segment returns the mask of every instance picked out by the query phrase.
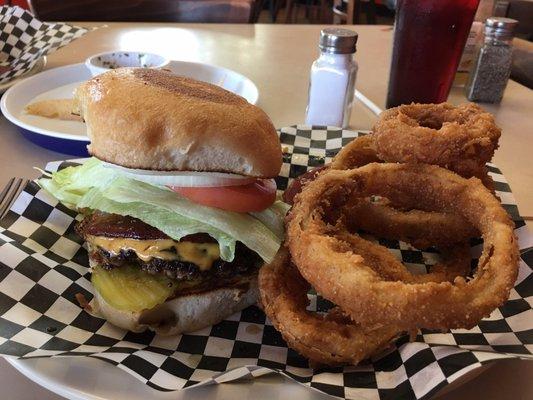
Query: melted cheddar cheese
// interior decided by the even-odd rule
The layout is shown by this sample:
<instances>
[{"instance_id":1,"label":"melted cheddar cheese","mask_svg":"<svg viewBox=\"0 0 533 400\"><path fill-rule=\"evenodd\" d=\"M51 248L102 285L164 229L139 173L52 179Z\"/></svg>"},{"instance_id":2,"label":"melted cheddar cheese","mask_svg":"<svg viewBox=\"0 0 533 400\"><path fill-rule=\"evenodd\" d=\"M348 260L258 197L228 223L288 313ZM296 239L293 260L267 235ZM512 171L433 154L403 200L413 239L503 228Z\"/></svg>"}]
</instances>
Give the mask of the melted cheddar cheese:
<instances>
[{"instance_id":1,"label":"melted cheddar cheese","mask_svg":"<svg viewBox=\"0 0 533 400\"><path fill-rule=\"evenodd\" d=\"M221 257L218 243L207 243L177 242L171 239L145 240L139 240L123 238L112 238L97 236L93 236L88 239L92 244L105 250L113 254L119 254L121 250L133 250L142 261L147 262L153 258L157 258L167 260L179 260L196 264L202 271L211 269L214 261Z\"/></svg>"}]
</instances>

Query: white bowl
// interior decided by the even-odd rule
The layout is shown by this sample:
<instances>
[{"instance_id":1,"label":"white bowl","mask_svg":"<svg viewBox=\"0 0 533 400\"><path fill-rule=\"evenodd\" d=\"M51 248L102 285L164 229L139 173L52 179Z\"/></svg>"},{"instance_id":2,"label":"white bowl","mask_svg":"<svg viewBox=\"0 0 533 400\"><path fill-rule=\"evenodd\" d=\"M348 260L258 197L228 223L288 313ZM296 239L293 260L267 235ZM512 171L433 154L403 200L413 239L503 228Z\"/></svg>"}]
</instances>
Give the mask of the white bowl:
<instances>
[{"instance_id":1,"label":"white bowl","mask_svg":"<svg viewBox=\"0 0 533 400\"><path fill-rule=\"evenodd\" d=\"M113 51L96 54L86 59L85 64L93 77L102 74L112 69L124 67L163 68L169 66L170 60L160 55L146 52L126 51Z\"/></svg>"}]
</instances>

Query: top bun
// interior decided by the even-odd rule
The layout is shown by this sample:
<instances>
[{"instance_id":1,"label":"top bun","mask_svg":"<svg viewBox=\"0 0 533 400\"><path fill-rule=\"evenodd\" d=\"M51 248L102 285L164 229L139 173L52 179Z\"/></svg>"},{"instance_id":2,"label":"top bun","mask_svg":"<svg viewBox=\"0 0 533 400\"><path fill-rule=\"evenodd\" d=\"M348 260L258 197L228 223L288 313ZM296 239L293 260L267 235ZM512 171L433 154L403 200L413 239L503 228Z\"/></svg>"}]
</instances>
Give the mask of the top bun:
<instances>
[{"instance_id":1,"label":"top bun","mask_svg":"<svg viewBox=\"0 0 533 400\"><path fill-rule=\"evenodd\" d=\"M75 92L81 114L87 124L87 133L91 141L88 149L90 154L104 161L130 168L138 169L225 172L257 177L270 178L278 175L282 162L281 145L275 129L267 115L259 108L249 103L243 98L217 86L176 75L169 71L143 68L119 68L100 75L81 85Z\"/></svg>"}]
</instances>

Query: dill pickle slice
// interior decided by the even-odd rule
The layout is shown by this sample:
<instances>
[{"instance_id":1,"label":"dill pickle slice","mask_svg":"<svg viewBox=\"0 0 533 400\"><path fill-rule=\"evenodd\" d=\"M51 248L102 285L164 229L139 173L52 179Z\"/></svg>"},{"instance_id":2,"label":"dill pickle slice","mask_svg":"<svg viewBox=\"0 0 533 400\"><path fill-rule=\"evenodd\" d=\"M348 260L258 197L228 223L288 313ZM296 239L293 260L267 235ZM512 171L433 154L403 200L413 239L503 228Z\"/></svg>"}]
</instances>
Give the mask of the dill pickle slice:
<instances>
[{"instance_id":1,"label":"dill pickle slice","mask_svg":"<svg viewBox=\"0 0 533 400\"><path fill-rule=\"evenodd\" d=\"M92 284L108 304L117 309L126 311L137 312L155 307L155 306L164 302L176 290L176 282L162 275L151 275L142 271L139 267L127 266L123 266L107 270L98 266L93 269L92 278Z\"/></svg>"}]
</instances>

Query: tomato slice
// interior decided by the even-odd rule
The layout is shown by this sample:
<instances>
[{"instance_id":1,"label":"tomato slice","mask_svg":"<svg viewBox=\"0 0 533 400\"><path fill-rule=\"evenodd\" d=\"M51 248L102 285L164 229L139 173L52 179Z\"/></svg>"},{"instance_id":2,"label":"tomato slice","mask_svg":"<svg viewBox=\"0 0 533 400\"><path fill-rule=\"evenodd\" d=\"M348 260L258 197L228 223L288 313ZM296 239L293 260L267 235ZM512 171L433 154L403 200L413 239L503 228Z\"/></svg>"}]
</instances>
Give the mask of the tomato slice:
<instances>
[{"instance_id":1,"label":"tomato slice","mask_svg":"<svg viewBox=\"0 0 533 400\"><path fill-rule=\"evenodd\" d=\"M250 212L261 211L273 204L276 198L276 182L272 179L266 179L264 180L258 180L249 184L236 186L214 187L183 187L169 186L170 189L196 203L225 210L239 212Z\"/></svg>"}]
</instances>

